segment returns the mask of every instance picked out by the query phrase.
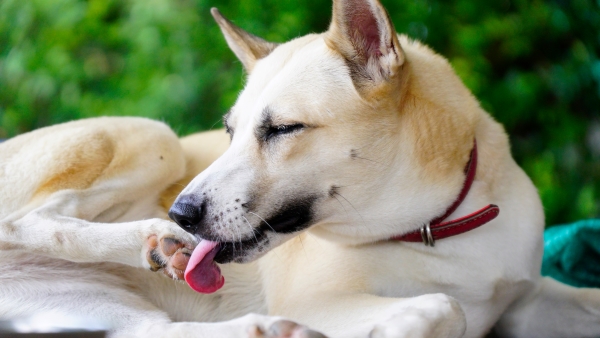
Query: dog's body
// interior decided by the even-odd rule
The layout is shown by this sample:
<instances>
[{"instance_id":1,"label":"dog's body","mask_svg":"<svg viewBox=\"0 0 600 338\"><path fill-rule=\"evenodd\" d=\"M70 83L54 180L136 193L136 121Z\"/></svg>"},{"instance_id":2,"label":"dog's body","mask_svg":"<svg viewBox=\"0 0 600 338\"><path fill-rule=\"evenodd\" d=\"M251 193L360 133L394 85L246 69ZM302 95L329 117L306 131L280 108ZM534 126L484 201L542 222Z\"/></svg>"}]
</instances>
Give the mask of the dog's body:
<instances>
[{"instance_id":1,"label":"dog's body","mask_svg":"<svg viewBox=\"0 0 600 338\"><path fill-rule=\"evenodd\" d=\"M175 135L160 123L139 119L94 119L45 128L0 144L0 317L15 317L49 309L101 318L115 326L115 335L240 336L256 325L255 336L265 333L265 327L281 325L273 315L287 317L334 337L462 337L481 337L495 325L502 336L528 337L600 336L600 290L570 288L539 276L542 251L543 211L534 186L510 156L508 141L502 127L485 113L444 60L423 46L395 34L383 8L375 1L334 1L334 20L328 33L306 36L278 46L251 36L214 13L232 49L250 73L248 84L225 121L232 139L230 148L226 134L214 132L177 141ZM474 139L477 143L479 159L475 180L465 199L448 219L464 216L492 202L502 210L495 220L472 231L438 241L434 247L388 239L415 230L444 212L460 192ZM184 285L139 268L159 269L179 279L197 239L164 218L172 203L171 216L189 231L221 244L215 261L246 263L223 265L224 287L212 295L199 295ZM174 197L191 181L174 203Z\"/></svg>"}]
</instances>

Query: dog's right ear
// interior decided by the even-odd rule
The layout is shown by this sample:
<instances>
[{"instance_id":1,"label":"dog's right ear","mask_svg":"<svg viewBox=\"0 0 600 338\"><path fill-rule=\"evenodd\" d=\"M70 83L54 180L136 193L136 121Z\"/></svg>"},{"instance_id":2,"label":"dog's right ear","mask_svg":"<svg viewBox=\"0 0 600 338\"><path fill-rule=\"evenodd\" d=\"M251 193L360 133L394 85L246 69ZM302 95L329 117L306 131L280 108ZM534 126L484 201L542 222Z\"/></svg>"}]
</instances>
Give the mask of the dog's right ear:
<instances>
[{"instance_id":1,"label":"dog's right ear","mask_svg":"<svg viewBox=\"0 0 600 338\"><path fill-rule=\"evenodd\" d=\"M385 9L378 0L333 0L333 16L331 24L326 36L326 41L329 46L336 50L344 57L349 68L356 88L360 91L370 88L375 88L392 83L401 76L402 65L405 61L405 56L401 47L394 27Z\"/></svg>"},{"instance_id":2,"label":"dog's right ear","mask_svg":"<svg viewBox=\"0 0 600 338\"><path fill-rule=\"evenodd\" d=\"M251 72L257 60L264 58L272 52L277 46L277 44L269 42L251 34L236 26L219 12L215 7L211 8L211 13L219 26L230 48L242 63L247 73Z\"/></svg>"}]
</instances>

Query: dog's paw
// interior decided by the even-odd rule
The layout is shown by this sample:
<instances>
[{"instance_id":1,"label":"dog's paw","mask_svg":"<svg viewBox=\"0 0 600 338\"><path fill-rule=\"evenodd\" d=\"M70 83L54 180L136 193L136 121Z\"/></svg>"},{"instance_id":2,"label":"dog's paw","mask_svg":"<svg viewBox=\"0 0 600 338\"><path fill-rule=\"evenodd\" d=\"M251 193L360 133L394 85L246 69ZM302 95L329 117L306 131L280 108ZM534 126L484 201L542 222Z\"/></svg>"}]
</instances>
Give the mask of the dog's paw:
<instances>
[{"instance_id":1,"label":"dog's paw","mask_svg":"<svg viewBox=\"0 0 600 338\"><path fill-rule=\"evenodd\" d=\"M153 229L147 237L143 254L145 261L143 265L153 271L161 271L167 276L173 279L180 280L184 280L184 273L190 258L192 252L198 242L196 238L183 230L174 223L169 221L161 221L157 224L153 224Z\"/></svg>"},{"instance_id":2,"label":"dog's paw","mask_svg":"<svg viewBox=\"0 0 600 338\"><path fill-rule=\"evenodd\" d=\"M292 321L281 319L271 324L268 328L263 328L258 325L253 326L250 331L249 338L327 338L322 334Z\"/></svg>"},{"instance_id":3,"label":"dog's paw","mask_svg":"<svg viewBox=\"0 0 600 338\"><path fill-rule=\"evenodd\" d=\"M390 316L376 325L369 334L369 338L408 337L412 338L415 337L433 338L442 337L462 337L466 329L466 319L463 311L459 304L455 299L444 294L432 294L403 300L391 309Z\"/></svg>"},{"instance_id":4,"label":"dog's paw","mask_svg":"<svg viewBox=\"0 0 600 338\"><path fill-rule=\"evenodd\" d=\"M248 331L248 337L251 338L327 338L324 335L307 327L286 319L278 317L263 316L261 315L251 314L244 317L250 324L250 327Z\"/></svg>"}]
</instances>

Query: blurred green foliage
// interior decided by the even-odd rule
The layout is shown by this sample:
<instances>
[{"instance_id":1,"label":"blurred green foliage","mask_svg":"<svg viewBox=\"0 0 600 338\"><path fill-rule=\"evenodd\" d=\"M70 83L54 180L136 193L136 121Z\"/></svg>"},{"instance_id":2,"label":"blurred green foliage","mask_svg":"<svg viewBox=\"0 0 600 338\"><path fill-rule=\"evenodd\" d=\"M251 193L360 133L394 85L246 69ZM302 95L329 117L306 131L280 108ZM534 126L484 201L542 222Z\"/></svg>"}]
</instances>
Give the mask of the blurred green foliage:
<instances>
[{"instance_id":1,"label":"blurred green foliage","mask_svg":"<svg viewBox=\"0 0 600 338\"><path fill-rule=\"evenodd\" d=\"M215 6L240 26L269 40L281 42L306 33L324 31L328 25L332 6L329 0L263 0L241 1L192 0L0 0L0 137L8 137L40 127L69 120L100 115L137 115L164 120L182 135L220 125L220 117L234 101L244 82L241 66L228 49L209 13L209 8ZM560 223L600 216L600 0L501 0L488 2L471 0L383 0L398 30L424 42L449 59L457 72L489 112L507 127L516 159L533 179L541 194L549 223Z\"/></svg>"}]
</instances>

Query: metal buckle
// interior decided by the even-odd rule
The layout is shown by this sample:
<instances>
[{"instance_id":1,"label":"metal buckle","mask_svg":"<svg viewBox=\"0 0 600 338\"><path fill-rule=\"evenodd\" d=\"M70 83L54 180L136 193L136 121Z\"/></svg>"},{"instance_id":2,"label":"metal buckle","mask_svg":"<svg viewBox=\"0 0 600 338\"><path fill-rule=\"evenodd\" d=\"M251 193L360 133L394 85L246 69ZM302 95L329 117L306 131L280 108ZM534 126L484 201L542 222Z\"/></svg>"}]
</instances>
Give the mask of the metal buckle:
<instances>
[{"instance_id":1,"label":"metal buckle","mask_svg":"<svg viewBox=\"0 0 600 338\"><path fill-rule=\"evenodd\" d=\"M434 247L435 243L435 241L432 235L431 229L429 223L428 223L420 228L420 232L422 239L423 243L427 246L429 246Z\"/></svg>"}]
</instances>

